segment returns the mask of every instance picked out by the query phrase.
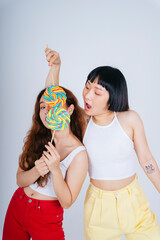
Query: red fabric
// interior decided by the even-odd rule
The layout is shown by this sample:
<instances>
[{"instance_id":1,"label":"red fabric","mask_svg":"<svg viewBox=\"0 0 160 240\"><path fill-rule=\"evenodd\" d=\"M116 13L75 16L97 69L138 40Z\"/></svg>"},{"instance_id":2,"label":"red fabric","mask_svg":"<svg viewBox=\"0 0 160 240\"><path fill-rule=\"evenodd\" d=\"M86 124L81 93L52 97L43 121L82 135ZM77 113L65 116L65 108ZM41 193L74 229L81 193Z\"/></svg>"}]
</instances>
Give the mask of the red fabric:
<instances>
[{"instance_id":1,"label":"red fabric","mask_svg":"<svg viewBox=\"0 0 160 240\"><path fill-rule=\"evenodd\" d=\"M2 240L28 240L32 237L32 240L63 240L65 239L63 230L62 226L63 216L63 209L60 204L57 200L38 200L28 197L24 192L23 188L18 188L15 192L11 200L7 211L5 220L4 224L3 235Z\"/></svg>"}]
</instances>

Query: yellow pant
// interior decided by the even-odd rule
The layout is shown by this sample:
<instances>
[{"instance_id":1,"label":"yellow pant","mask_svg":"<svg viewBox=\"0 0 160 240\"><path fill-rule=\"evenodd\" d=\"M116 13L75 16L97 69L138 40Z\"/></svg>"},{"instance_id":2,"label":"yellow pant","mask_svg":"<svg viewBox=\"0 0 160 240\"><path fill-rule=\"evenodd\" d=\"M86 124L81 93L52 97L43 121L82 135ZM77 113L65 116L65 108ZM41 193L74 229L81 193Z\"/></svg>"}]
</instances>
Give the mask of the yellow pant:
<instances>
[{"instance_id":1,"label":"yellow pant","mask_svg":"<svg viewBox=\"0 0 160 240\"><path fill-rule=\"evenodd\" d=\"M135 180L130 184L126 187L121 189L118 191L105 191L95 187L93 184L90 184L87 193L84 204L84 240L120 240L124 234L127 240L160 240L160 228L154 213L150 210L149 203L143 190L138 182L138 177L136 176Z\"/></svg>"}]
</instances>

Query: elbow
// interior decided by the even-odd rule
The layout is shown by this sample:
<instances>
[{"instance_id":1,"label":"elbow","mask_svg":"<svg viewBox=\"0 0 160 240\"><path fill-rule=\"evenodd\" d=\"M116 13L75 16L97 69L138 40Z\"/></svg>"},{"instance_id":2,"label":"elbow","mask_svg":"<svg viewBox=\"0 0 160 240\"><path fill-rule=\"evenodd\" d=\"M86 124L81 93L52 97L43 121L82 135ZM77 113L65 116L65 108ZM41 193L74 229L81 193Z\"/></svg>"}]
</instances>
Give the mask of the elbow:
<instances>
[{"instance_id":1,"label":"elbow","mask_svg":"<svg viewBox=\"0 0 160 240\"><path fill-rule=\"evenodd\" d=\"M61 206L63 207L61 208L68 209L70 208L72 204L65 204Z\"/></svg>"},{"instance_id":2,"label":"elbow","mask_svg":"<svg viewBox=\"0 0 160 240\"><path fill-rule=\"evenodd\" d=\"M16 179L16 183L20 188L21 186L19 179L17 174Z\"/></svg>"},{"instance_id":3,"label":"elbow","mask_svg":"<svg viewBox=\"0 0 160 240\"><path fill-rule=\"evenodd\" d=\"M19 174L17 174L16 177L16 184L20 187L22 187L21 182L19 178Z\"/></svg>"},{"instance_id":4,"label":"elbow","mask_svg":"<svg viewBox=\"0 0 160 240\"><path fill-rule=\"evenodd\" d=\"M17 178L16 184L19 186L17 187L24 187Z\"/></svg>"},{"instance_id":5,"label":"elbow","mask_svg":"<svg viewBox=\"0 0 160 240\"><path fill-rule=\"evenodd\" d=\"M71 207L72 203L64 203L60 205L63 207L61 208L68 209Z\"/></svg>"},{"instance_id":6,"label":"elbow","mask_svg":"<svg viewBox=\"0 0 160 240\"><path fill-rule=\"evenodd\" d=\"M72 206L73 202L71 201L69 202L65 202L61 203L62 208L67 209L68 209Z\"/></svg>"},{"instance_id":7,"label":"elbow","mask_svg":"<svg viewBox=\"0 0 160 240\"><path fill-rule=\"evenodd\" d=\"M19 177L17 177L16 181L16 185L17 183L18 187L22 187L20 188L25 187L26 187L24 183L23 185L23 182L20 181Z\"/></svg>"}]
</instances>

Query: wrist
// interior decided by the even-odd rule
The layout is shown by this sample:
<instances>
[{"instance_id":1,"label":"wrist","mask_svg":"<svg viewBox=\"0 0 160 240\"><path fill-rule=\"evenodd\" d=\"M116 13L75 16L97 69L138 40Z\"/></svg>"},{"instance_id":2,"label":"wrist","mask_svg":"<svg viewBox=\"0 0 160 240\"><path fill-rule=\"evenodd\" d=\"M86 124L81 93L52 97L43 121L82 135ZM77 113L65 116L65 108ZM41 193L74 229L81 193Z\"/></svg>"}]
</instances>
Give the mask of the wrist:
<instances>
[{"instance_id":1,"label":"wrist","mask_svg":"<svg viewBox=\"0 0 160 240\"><path fill-rule=\"evenodd\" d=\"M33 169L34 175L36 178L37 176L37 179L41 176L39 172L36 167L35 165L32 169Z\"/></svg>"},{"instance_id":2,"label":"wrist","mask_svg":"<svg viewBox=\"0 0 160 240\"><path fill-rule=\"evenodd\" d=\"M57 175L58 172L59 174L60 168L59 164L58 164L53 167L52 168L50 171L52 175Z\"/></svg>"},{"instance_id":3,"label":"wrist","mask_svg":"<svg viewBox=\"0 0 160 240\"><path fill-rule=\"evenodd\" d=\"M55 64L51 65L54 70L55 71L59 72L60 71L61 63L57 64Z\"/></svg>"}]
</instances>

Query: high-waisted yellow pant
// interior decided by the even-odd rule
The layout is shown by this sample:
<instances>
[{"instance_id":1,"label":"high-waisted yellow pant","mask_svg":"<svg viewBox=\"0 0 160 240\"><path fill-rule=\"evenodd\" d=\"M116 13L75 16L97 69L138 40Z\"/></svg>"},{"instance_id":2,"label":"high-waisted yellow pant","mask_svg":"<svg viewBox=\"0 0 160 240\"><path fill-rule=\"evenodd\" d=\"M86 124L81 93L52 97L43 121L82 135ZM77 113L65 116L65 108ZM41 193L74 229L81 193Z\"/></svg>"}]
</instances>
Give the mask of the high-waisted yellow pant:
<instances>
[{"instance_id":1,"label":"high-waisted yellow pant","mask_svg":"<svg viewBox=\"0 0 160 240\"><path fill-rule=\"evenodd\" d=\"M136 176L135 180L130 184L126 187L121 189L118 191L105 191L95 187L93 184L90 184L87 193L84 204L84 240L120 240L124 234L127 240L160 240L160 228L154 213L150 210L149 203L143 190L138 182L138 177Z\"/></svg>"}]
</instances>

